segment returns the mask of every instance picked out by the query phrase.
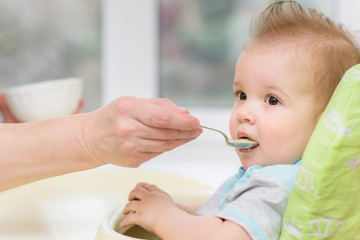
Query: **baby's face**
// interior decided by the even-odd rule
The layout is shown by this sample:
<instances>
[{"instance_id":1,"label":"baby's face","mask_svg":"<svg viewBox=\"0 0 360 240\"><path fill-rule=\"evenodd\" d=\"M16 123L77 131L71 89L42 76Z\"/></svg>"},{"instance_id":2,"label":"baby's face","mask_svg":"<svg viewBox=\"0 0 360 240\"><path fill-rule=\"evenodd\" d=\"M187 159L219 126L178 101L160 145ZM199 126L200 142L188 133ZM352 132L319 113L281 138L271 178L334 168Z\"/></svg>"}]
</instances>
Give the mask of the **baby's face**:
<instances>
[{"instance_id":1,"label":"baby's face","mask_svg":"<svg viewBox=\"0 0 360 240\"><path fill-rule=\"evenodd\" d=\"M273 46L268 50L263 43L251 43L242 53L239 58L236 67L234 85L235 100L230 121L230 132L233 139L247 137L259 143L259 145L249 150L235 149L244 168L255 165L264 166L278 164L288 164L299 160L321 114L314 111L314 92L312 88L312 76L300 62L304 61L288 46Z\"/></svg>"}]
</instances>

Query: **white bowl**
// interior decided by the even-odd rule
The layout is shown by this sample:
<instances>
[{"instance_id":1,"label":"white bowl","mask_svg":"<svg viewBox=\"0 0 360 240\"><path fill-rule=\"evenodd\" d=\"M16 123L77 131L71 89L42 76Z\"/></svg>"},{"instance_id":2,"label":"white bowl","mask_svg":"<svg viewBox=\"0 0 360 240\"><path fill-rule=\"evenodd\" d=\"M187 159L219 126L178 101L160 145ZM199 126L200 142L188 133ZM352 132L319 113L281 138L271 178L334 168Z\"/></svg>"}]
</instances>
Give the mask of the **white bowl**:
<instances>
[{"instance_id":1,"label":"white bowl","mask_svg":"<svg viewBox=\"0 0 360 240\"><path fill-rule=\"evenodd\" d=\"M148 232L142 228L138 226L132 226L125 228L121 228L120 225L121 221L126 217L122 213L122 212L125 205L120 208L114 212L108 215L101 223L98 230L95 240L161 240L157 236ZM188 204L201 203L206 201L210 196L211 192L207 190L190 190L188 191L177 191L170 194L175 201L184 204Z\"/></svg>"},{"instance_id":2,"label":"white bowl","mask_svg":"<svg viewBox=\"0 0 360 240\"><path fill-rule=\"evenodd\" d=\"M7 89L2 92L12 113L19 121L24 122L40 120L50 118L63 116L72 114L77 108L82 95L82 80L79 78L68 78L64 79L59 79L23 85Z\"/></svg>"}]
</instances>

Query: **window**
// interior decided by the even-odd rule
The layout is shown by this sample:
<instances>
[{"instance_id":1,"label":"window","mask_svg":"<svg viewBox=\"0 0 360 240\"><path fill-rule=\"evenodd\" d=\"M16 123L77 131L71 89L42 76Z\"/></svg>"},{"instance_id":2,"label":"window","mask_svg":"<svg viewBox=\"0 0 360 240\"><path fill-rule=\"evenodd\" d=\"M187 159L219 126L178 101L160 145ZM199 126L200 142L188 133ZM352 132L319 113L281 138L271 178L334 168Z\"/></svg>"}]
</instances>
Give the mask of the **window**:
<instances>
[{"instance_id":1,"label":"window","mask_svg":"<svg viewBox=\"0 0 360 240\"><path fill-rule=\"evenodd\" d=\"M240 0L196 0L192 1L170 0L161 0L160 16L160 38L161 52L160 58L161 96L172 98L177 104L188 106L231 107L233 101L232 86L236 61L248 39L248 31L251 18L254 13L267 5L268 1Z\"/></svg>"},{"instance_id":2,"label":"window","mask_svg":"<svg viewBox=\"0 0 360 240\"><path fill-rule=\"evenodd\" d=\"M0 87L5 88L27 83L69 77L81 77L84 81L85 111L93 110L100 106L100 93L99 89L100 71L100 0L64 0L60 1L54 0L0 0L0 70L1 76Z\"/></svg>"}]
</instances>

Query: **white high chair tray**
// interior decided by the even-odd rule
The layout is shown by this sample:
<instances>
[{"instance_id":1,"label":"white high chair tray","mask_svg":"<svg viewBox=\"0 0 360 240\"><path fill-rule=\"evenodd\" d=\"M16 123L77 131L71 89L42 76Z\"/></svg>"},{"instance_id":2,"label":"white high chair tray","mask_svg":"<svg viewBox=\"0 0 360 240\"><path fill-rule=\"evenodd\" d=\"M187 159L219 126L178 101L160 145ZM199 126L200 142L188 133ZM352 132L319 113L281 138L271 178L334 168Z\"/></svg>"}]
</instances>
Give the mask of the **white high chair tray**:
<instances>
[{"instance_id":1,"label":"white high chair tray","mask_svg":"<svg viewBox=\"0 0 360 240\"><path fill-rule=\"evenodd\" d=\"M5 240L44 240L85 240L94 239L99 226L105 216L124 204L130 191L138 182L143 181L155 184L169 193L181 191L212 191L211 187L173 173L134 169L99 169L70 174L40 181L0 193L0 239Z\"/></svg>"}]
</instances>

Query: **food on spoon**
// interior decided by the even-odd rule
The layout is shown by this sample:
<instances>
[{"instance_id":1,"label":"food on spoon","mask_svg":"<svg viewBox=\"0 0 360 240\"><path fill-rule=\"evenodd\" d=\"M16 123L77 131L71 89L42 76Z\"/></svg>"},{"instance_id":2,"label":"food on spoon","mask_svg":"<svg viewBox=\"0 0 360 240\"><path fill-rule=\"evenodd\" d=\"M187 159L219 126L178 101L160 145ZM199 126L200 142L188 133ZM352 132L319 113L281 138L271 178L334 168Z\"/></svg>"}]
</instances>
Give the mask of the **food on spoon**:
<instances>
[{"instance_id":1,"label":"food on spoon","mask_svg":"<svg viewBox=\"0 0 360 240\"><path fill-rule=\"evenodd\" d=\"M226 143L231 146L241 149L250 149L256 146L258 146L258 143L254 141L249 139L250 138L242 138L240 139L230 139L226 140Z\"/></svg>"}]
</instances>

